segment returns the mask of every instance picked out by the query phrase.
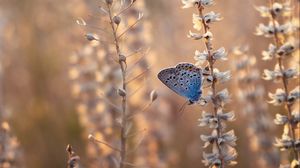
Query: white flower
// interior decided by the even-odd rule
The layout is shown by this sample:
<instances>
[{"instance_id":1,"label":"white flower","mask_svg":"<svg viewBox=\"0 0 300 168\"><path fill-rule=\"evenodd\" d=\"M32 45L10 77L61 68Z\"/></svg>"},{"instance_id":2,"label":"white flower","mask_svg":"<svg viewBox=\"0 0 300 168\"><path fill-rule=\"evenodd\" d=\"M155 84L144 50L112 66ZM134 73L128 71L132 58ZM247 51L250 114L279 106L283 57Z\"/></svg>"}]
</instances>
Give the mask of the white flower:
<instances>
[{"instance_id":1,"label":"white flower","mask_svg":"<svg viewBox=\"0 0 300 168\"><path fill-rule=\"evenodd\" d=\"M200 0L201 5L204 6L209 6L214 4L214 1L212 0Z\"/></svg>"},{"instance_id":2,"label":"white flower","mask_svg":"<svg viewBox=\"0 0 300 168\"><path fill-rule=\"evenodd\" d=\"M273 71L266 69L265 68L263 75L263 79L266 80L278 80L282 78L282 73L278 70Z\"/></svg>"},{"instance_id":3,"label":"white flower","mask_svg":"<svg viewBox=\"0 0 300 168\"><path fill-rule=\"evenodd\" d=\"M276 31L283 34L287 34L291 32L292 30L292 24L288 22L288 23L281 25L276 25L275 28L276 26Z\"/></svg>"},{"instance_id":4,"label":"white flower","mask_svg":"<svg viewBox=\"0 0 300 168\"><path fill-rule=\"evenodd\" d=\"M273 36L276 30L277 33L285 34L288 34L292 29L292 25L289 23L283 24L285 25L279 25L276 21L275 24L275 30L273 25L270 21L269 25L259 24L257 28L256 27L256 32L255 34L259 36L264 35L266 37L273 37Z\"/></svg>"},{"instance_id":5,"label":"white flower","mask_svg":"<svg viewBox=\"0 0 300 168\"><path fill-rule=\"evenodd\" d=\"M294 123L299 123L300 121L300 111L298 110L299 111L295 110L292 112L293 120Z\"/></svg>"},{"instance_id":6,"label":"white flower","mask_svg":"<svg viewBox=\"0 0 300 168\"><path fill-rule=\"evenodd\" d=\"M283 115L277 113L276 116L275 120L274 118L274 123L278 125L284 125L289 122L289 120L287 116Z\"/></svg>"},{"instance_id":7,"label":"white flower","mask_svg":"<svg viewBox=\"0 0 300 168\"><path fill-rule=\"evenodd\" d=\"M221 20L220 15L219 13L216 13L212 11L210 12L205 14L203 17L204 22L207 24L219 21Z\"/></svg>"},{"instance_id":8,"label":"white flower","mask_svg":"<svg viewBox=\"0 0 300 168\"><path fill-rule=\"evenodd\" d=\"M208 113L204 111L202 113L202 118L198 119L198 121L200 121L199 127L200 125L201 127L209 125L210 128L217 128L218 124L218 122L217 118L213 117L215 116L210 113Z\"/></svg>"},{"instance_id":9,"label":"white flower","mask_svg":"<svg viewBox=\"0 0 300 168\"><path fill-rule=\"evenodd\" d=\"M196 49L194 58L197 62L196 63L197 65L201 65L206 61L208 60L208 55L207 51L205 51L201 52L197 50Z\"/></svg>"},{"instance_id":10,"label":"white flower","mask_svg":"<svg viewBox=\"0 0 300 168\"><path fill-rule=\"evenodd\" d=\"M213 59L216 60L220 60L218 59L223 60L227 60L227 54L224 47L222 47L212 53Z\"/></svg>"},{"instance_id":11,"label":"white flower","mask_svg":"<svg viewBox=\"0 0 300 168\"><path fill-rule=\"evenodd\" d=\"M261 59L266 60L272 60L276 54L276 50L277 50L276 46L272 44L270 44L268 50L269 51L263 51L262 54L263 58Z\"/></svg>"},{"instance_id":12,"label":"white flower","mask_svg":"<svg viewBox=\"0 0 300 168\"><path fill-rule=\"evenodd\" d=\"M264 6L255 7L260 13L262 17L271 17L271 13L276 16L283 15L281 16L286 16L290 15L291 11L290 4L288 3L283 4L275 2L275 4L274 2L271 8Z\"/></svg>"},{"instance_id":13,"label":"white flower","mask_svg":"<svg viewBox=\"0 0 300 168\"><path fill-rule=\"evenodd\" d=\"M222 109L219 109L217 113L217 115L220 120L229 121L234 121L235 120L235 116L234 112L231 112L223 113Z\"/></svg>"},{"instance_id":14,"label":"white flower","mask_svg":"<svg viewBox=\"0 0 300 168\"><path fill-rule=\"evenodd\" d=\"M214 1L212 0L182 0L183 5L184 4L183 8L190 8L195 6L195 5L200 3L202 6L208 6L213 5Z\"/></svg>"},{"instance_id":15,"label":"white flower","mask_svg":"<svg viewBox=\"0 0 300 168\"><path fill-rule=\"evenodd\" d=\"M230 101L230 98L229 93L227 89L225 89L221 91L216 94L216 103L221 106L223 106Z\"/></svg>"},{"instance_id":16,"label":"white flower","mask_svg":"<svg viewBox=\"0 0 300 168\"><path fill-rule=\"evenodd\" d=\"M273 3L271 10L272 13L276 16L281 15L281 14L285 16L288 16L291 12L290 4L288 3L283 4L275 2L276 3Z\"/></svg>"},{"instance_id":17,"label":"white flower","mask_svg":"<svg viewBox=\"0 0 300 168\"><path fill-rule=\"evenodd\" d=\"M200 137L203 142L204 140L204 144L203 148L206 148L207 147L214 142L217 141L218 137L216 130L213 130L211 135L201 135Z\"/></svg>"},{"instance_id":18,"label":"white flower","mask_svg":"<svg viewBox=\"0 0 300 168\"><path fill-rule=\"evenodd\" d=\"M287 56L294 52L295 51L295 47L291 44L290 43L286 43L280 47L277 51L277 54L280 56Z\"/></svg>"},{"instance_id":19,"label":"white flower","mask_svg":"<svg viewBox=\"0 0 300 168\"><path fill-rule=\"evenodd\" d=\"M266 25L265 25L261 23L261 25L260 23L256 29L256 33L255 34L259 36L264 35L266 37L272 37L275 31L274 32L274 28L272 24Z\"/></svg>"},{"instance_id":20,"label":"white flower","mask_svg":"<svg viewBox=\"0 0 300 168\"><path fill-rule=\"evenodd\" d=\"M190 31L189 32L188 38L191 38L195 40L199 40L203 38L203 35L196 33L194 33Z\"/></svg>"},{"instance_id":21,"label":"white flower","mask_svg":"<svg viewBox=\"0 0 300 168\"><path fill-rule=\"evenodd\" d=\"M269 97L273 100L269 101L270 104L274 104L276 106L280 105L286 100L286 96L287 96L283 89L280 89L280 88L276 90L275 94L269 93Z\"/></svg>"},{"instance_id":22,"label":"white flower","mask_svg":"<svg viewBox=\"0 0 300 168\"><path fill-rule=\"evenodd\" d=\"M296 88L291 91L290 92L288 98L287 98L289 103L291 103L291 104L295 102L296 100L300 99L300 86L297 86Z\"/></svg>"},{"instance_id":23,"label":"white flower","mask_svg":"<svg viewBox=\"0 0 300 168\"><path fill-rule=\"evenodd\" d=\"M230 71L220 72L218 71L220 70L214 69L215 73L214 71L214 79L218 82L222 83L227 81L231 78L231 74Z\"/></svg>"},{"instance_id":24,"label":"white flower","mask_svg":"<svg viewBox=\"0 0 300 168\"><path fill-rule=\"evenodd\" d=\"M263 17L270 17L270 8L265 6L259 6L254 8L258 11L259 11L259 12L262 18Z\"/></svg>"},{"instance_id":25,"label":"white flower","mask_svg":"<svg viewBox=\"0 0 300 168\"><path fill-rule=\"evenodd\" d=\"M205 159L201 162L203 162L205 166L218 165L222 164L221 163L221 160L219 159L219 155L217 151L213 153L205 153L204 151L203 155L203 159Z\"/></svg>"},{"instance_id":26,"label":"white flower","mask_svg":"<svg viewBox=\"0 0 300 168\"><path fill-rule=\"evenodd\" d=\"M237 138L235 135L233 130L232 130L228 132L227 132L221 136L218 140L218 144L226 143L228 145L232 146L236 146L235 140L236 142Z\"/></svg>"},{"instance_id":27,"label":"white flower","mask_svg":"<svg viewBox=\"0 0 300 168\"><path fill-rule=\"evenodd\" d=\"M237 153L235 149L234 148L226 147L226 149L225 147L226 151L224 155L225 155L224 158L225 163L229 165L236 165L237 163L238 162L234 161L237 157Z\"/></svg>"},{"instance_id":28,"label":"white flower","mask_svg":"<svg viewBox=\"0 0 300 168\"><path fill-rule=\"evenodd\" d=\"M204 35L203 33L203 37L208 40L212 40L213 36L213 34L209 31L207 31Z\"/></svg>"},{"instance_id":29,"label":"white flower","mask_svg":"<svg viewBox=\"0 0 300 168\"><path fill-rule=\"evenodd\" d=\"M293 147L293 142L292 138L291 138L288 136L283 136L283 137L282 139L276 138L275 141L274 146L278 147L278 149L279 147L281 151L284 151L288 149Z\"/></svg>"},{"instance_id":30,"label":"white flower","mask_svg":"<svg viewBox=\"0 0 300 168\"><path fill-rule=\"evenodd\" d=\"M202 29L202 22L200 16L196 14L193 14L193 28L199 31Z\"/></svg>"},{"instance_id":31,"label":"white flower","mask_svg":"<svg viewBox=\"0 0 300 168\"><path fill-rule=\"evenodd\" d=\"M207 61L209 56L207 52L208 51L205 51L201 52L197 50L196 49L194 58L197 62L196 63L197 65L201 65ZM226 53L224 48L223 47L217 50L212 53L212 56L214 60L227 60L227 53Z\"/></svg>"},{"instance_id":32,"label":"white flower","mask_svg":"<svg viewBox=\"0 0 300 168\"><path fill-rule=\"evenodd\" d=\"M284 75L287 79L297 77L295 76L299 75L297 69L291 68L284 70L283 75L284 73Z\"/></svg>"},{"instance_id":33,"label":"white flower","mask_svg":"<svg viewBox=\"0 0 300 168\"><path fill-rule=\"evenodd\" d=\"M283 77L283 76L288 79L293 78L298 75L298 71L297 70L292 68L282 70L284 71L282 73L278 64L276 64L274 70L275 71L268 70L266 69L264 70L263 79L268 80L273 80L277 81Z\"/></svg>"},{"instance_id":34,"label":"white flower","mask_svg":"<svg viewBox=\"0 0 300 168\"><path fill-rule=\"evenodd\" d=\"M197 5L195 4L199 3L200 0L182 0L182 3L185 5L181 8L190 8L195 6L193 5Z\"/></svg>"}]
</instances>

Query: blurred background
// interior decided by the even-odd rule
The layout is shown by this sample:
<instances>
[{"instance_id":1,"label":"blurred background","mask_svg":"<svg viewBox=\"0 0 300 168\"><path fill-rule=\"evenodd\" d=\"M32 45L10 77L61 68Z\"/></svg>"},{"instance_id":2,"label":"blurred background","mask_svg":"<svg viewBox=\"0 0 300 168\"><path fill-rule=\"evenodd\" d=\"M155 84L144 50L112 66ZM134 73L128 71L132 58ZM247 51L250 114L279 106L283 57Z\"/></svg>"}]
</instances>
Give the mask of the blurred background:
<instances>
[{"instance_id":1,"label":"blurred background","mask_svg":"<svg viewBox=\"0 0 300 168\"><path fill-rule=\"evenodd\" d=\"M74 53L79 52L90 43L84 37L88 30L84 29L75 22L79 18L88 18L93 15L93 21L97 20L97 0L21 0L0 0L0 93L1 119L10 123L11 131L18 139L23 159L22 165L29 168L65 167L67 158L65 150L67 144L72 144L83 165L87 165L89 158L87 150L89 143L87 139L89 132L81 120L81 114L78 114L78 99L74 98L73 87L74 82L70 77L70 58ZM177 121L176 113L185 100L171 91L160 82L156 76L161 69L175 65L179 62L195 62L193 58L195 50L203 50L203 42L187 39L187 34L192 28L192 16L193 10L182 10L181 0L145 0L142 10L145 10L147 22L145 29L149 28L144 35L152 38L145 44L151 48L147 57L151 68L146 80L151 82L150 90L155 89L160 97L149 110L153 121L148 121L148 127L159 127L155 121L164 117L168 118L159 133L168 136L161 143L168 144L156 146L159 152L164 154L166 162L171 163L165 167L180 168L187 167L189 168L204 167L202 162L203 142L199 139L200 134L208 131L198 126L198 119L201 115L202 109L196 106L188 106L183 116ZM261 51L267 48L270 41L266 38L258 37L254 35L256 25L263 21L253 6L266 4L268 1L250 0L229 0L225 1L217 1L216 5L208 9L221 13L223 20L212 25L214 36L214 48L224 47L230 52L234 47L248 45L250 49L249 54L257 58L255 66L260 72L267 67L266 62L261 61ZM251 123L242 112L243 104L239 104L234 72L233 73L233 80L221 86L229 89L233 99L231 105L227 108L236 112L236 121L229 124L228 129L234 129L238 138L237 145L239 164L234 167L247 168L253 167L259 161L254 157L248 157L257 154L251 148L252 139L246 133ZM216 65L222 70L234 70L233 64L234 60L229 57L229 61ZM270 106L268 111L272 121L276 111L281 109ZM270 133L280 135L281 129L274 127ZM272 90L270 83L261 81L262 86ZM267 100L267 93L262 96ZM104 47L100 45L96 47Z\"/></svg>"}]
</instances>

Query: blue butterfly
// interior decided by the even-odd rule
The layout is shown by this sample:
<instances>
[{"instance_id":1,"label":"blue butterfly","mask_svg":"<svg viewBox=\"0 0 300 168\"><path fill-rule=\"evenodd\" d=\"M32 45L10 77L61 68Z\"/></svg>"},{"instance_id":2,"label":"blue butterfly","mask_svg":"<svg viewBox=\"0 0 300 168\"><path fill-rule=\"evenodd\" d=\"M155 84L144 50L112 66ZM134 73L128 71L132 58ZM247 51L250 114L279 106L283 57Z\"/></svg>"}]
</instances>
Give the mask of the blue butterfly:
<instances>
[{"instance_id":1,"label":"blue butterfly","mask_svg":"<svg viewBox=\"0 0 300 168\"><path fill-rule=\"evenodd\" d=\"M196 102L200 99L202 92L201 86L202 84L202 70L194 65L189 63L180 63L174 68L167 68L162 70L158 73L158 77L165 85L178 94L188 99L189 103L192 104Z\"/></svg>"}]
</instances>

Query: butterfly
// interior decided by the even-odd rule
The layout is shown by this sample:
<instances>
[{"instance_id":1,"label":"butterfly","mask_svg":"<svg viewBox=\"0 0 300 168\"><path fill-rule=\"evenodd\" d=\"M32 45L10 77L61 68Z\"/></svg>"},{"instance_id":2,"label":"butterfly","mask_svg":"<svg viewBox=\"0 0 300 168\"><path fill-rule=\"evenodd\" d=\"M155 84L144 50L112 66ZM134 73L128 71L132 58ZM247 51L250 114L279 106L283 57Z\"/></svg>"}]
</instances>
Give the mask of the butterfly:
<instances>
[{"instance_id":1,"label":"butterfly","mask_svg":"<svg viewBox=\"0 0 300 168\"><path fill-rule=\"evenodd\" d=\"M180 63L174 67L168 68L161 70L158 74L158 76L159 80L172 90L181 96L182 96L188 99L189 104L193 104L199 100L202 94L202 70L194 65L190 63Z\"/></svg>"}]
</instances>

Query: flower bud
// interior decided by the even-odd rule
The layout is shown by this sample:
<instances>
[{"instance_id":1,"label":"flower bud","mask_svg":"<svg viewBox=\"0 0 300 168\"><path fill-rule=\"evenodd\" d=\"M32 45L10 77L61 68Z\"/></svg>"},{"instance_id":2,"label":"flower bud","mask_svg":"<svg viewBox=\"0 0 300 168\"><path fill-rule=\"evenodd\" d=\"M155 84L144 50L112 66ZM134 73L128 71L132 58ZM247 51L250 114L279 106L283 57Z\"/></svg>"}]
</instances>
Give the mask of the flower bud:
<instances>
[{"instance_id":1,"label":"flower bud","mask_svg":"<svg viewBox=\"0 0 300 168\"><path fill-rule=\"evenodd\" d=\"M113 3L113 0L105 0L106 3L110 5Z\"/></svg>"},{"instance_id":2,"label":"flower bud","mask_svg":"<svg viewBox=\"0 0 300 168\"><path fill-rule=\"evenodd\" d=\"M91 134L89 134L88 137L89 140L94 140L95 139L93 135Z\"/></svg>"},{"instance_id":3,"label":"flower bud","mask_svg":"<svg viewBox=\"0 0 300 168\"><path fill-rule=\"evenodd\" d=\"M126 91L122 89L118 89L118 93L121 97L125 97L126 95Z\"/></svg>"},{"instance_id":4,"label":"flower bud","mask_svg":"<svg viewBox=\"0 0 300 168\"><path fill-rule=\"evenodd\" d=\"M98 41L98 37L95 35L91 33L87 33L85 36L87 40L92 41L96 40L97 41Z\"/></svg>"},{"instance_id":5,"label":"flower bud","mask_svg":"<svg viewBox=\"0 0 300 168\"><path fill-rule=\"evenodd\" d=\"M119 62L126 62L126 56L125 56L121 54L120 56L119 54Z\"/></svg>"},{"instance_id":6,"label":"flower bud","mask_svg":"<svg viewBox=\"0 0 300 168\"><path fill-rule=\"evenodd\" d=\"M113 18L113 22L118 25L120 24L121 20L122 19L118 16L114 16Z\"/></svg>"},{"instance_id":7,"label":"flower bud","mask_svg":"<svg viewBox=\"0 0 300 168\"><path fill-rule=\"evenodd\" d=\"M151 91L150 96L151 103L152 102L154 102L157 98L158 96L156 91L155 90Z\"/></svg>"}]
</instances>

